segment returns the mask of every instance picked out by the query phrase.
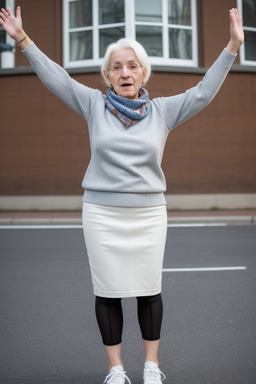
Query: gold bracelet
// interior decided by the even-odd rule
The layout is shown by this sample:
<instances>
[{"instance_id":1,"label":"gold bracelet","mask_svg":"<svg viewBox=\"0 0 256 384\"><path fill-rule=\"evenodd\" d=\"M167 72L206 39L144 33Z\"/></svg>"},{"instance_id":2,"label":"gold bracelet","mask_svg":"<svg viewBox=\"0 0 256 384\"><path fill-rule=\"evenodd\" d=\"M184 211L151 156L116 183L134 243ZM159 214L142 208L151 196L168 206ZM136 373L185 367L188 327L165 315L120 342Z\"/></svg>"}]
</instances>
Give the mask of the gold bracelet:
<instances>
[{"instance_id":1,"label":"gold bracelet","mask_svg":"<svg viewBox=\"0 0 256 384\"><path fill-rule=\"evenodd\" d=\"M16 44L19 45L27 38L27 35L26 35Z\"/></svg>"}]
</instances>

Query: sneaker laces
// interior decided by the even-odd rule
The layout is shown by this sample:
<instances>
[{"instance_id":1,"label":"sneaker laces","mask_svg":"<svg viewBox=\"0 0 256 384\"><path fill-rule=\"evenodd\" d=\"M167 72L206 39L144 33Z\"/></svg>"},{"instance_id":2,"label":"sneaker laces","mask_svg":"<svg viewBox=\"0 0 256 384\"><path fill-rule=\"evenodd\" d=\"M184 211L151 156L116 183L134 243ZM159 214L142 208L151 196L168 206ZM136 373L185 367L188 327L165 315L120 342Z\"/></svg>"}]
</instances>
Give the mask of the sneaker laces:
<instances>
[{"instance_id":1,"label":"sneaker laces","mask_svg":"<svg viewBox=\"0 0 256 384\"><path fill-rule=\"evenodd\" d=\"M121 371L113 369L112 368L112 372L109 373L106 377L103 384L125 384L125 380L127 380L128 384L131 384L131 382L127 376L125 371Z\"/></svg>"},{"instance_id":2,"label":"sneaker laces","mask_svg":"<svg viewBox=\"0 0 256 384\"><path fill-rule=\"evenodd\" d=\"M159 384L166 379L166 376L161 372L159 368L145 368L144 371L144 384Z\"/></svg>"}]
</instances>

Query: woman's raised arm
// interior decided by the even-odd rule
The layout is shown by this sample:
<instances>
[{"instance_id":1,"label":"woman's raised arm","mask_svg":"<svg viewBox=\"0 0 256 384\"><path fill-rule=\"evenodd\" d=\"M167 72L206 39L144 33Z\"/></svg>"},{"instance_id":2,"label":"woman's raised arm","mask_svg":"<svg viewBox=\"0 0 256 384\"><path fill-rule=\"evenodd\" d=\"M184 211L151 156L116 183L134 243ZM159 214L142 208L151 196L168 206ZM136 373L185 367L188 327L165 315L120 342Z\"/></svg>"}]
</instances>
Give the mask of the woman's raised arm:
<instances>
[{"instance_id":1,"label":"woman's raised arm","mask_svg":"<svg viewBox=\"0 0 256 384\"><path fill-rule=\"evenodd\" d=\"M26 34L22 27L21 8L18 6L16 13L16 18L13 14L10 8L4 9L2 7L0 14L0 25L2 25L8 34L13 38L29 60L33 69L46 87L72 109L84 118L88 119L92 110L93 110L92 106L99 91L87 87L79 83L69 76L69 74L60 66L49 58L42 52L35 45Z\"/></svg>"},{"instance_id":2,"label":"woman's raised arm","mask_svg":"<svg viewBox=\"0 0 256 384\"><path fill-rule=\"evenodd\" d=\"M237 9L233 8L234 9L230 9L229 13L230 21L230 40L226 48L230 53L236 54L243 43L244 41L244 35L242 21Z\"/></svg>"},{"instance_id":3,"label":"woman's raised arm","mask_svg":"<svg viewBox=\"0 0 256 384\"><path fill-rule=\"evenodd\" d=\"M10 37L14 39L19 47L23 50L29 46L31 42L30 38L29 38L25 32L22 27L21 8L17 6L16 14L16 18L9 7L6 9L2 8L0 14L0 24L10 36Z\"/></svg>"}]
</instances>

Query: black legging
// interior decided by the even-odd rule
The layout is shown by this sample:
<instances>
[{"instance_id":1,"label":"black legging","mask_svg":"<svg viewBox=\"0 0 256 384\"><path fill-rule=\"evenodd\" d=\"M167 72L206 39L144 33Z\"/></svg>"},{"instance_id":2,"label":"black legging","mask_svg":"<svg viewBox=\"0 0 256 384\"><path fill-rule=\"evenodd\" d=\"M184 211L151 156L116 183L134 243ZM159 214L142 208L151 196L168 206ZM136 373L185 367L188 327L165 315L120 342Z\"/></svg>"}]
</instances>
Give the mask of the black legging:
<instances>
[{"instance_id":1,"label":"black legging","mask_svg":"<svg viewBox=\"0 0 256 384\"><path fill-rule=\"evenodd\" d=\"M105 298L96 296L95 305L96 316L102 338L104 344L109 346L116 345L122 342L123 316L121 298ZM162 297L160 293L159 295L149 296L137 297L137 308L138 318L142 336L143 339L148 340L156 340L160 339L161 326L162 322L163 308Z\"/></svg>"}]
</instances>

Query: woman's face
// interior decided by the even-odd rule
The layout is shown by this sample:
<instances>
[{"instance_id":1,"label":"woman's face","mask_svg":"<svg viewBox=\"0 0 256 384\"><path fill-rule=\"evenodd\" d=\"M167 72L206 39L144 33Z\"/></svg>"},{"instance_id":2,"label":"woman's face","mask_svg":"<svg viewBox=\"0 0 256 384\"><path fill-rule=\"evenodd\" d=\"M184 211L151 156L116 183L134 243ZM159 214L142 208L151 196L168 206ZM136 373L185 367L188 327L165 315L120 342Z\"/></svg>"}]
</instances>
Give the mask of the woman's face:
<instances>
[{"instance_id":1,"label":"woman's face","mask_svg":"<svg viewBox=\"0 0 256 384\"><path fill-rule=\"evenodd\" d=\"M142 86L145 75L145 69L142 68L134 51L130 48L126 48L118 51L113 52L110 57L108 70L104 70L104 75L109 81L112 85L116 94L120 96L132 99L138 98L138 94L139 90Z\"/></svg>"}]
</instances>

